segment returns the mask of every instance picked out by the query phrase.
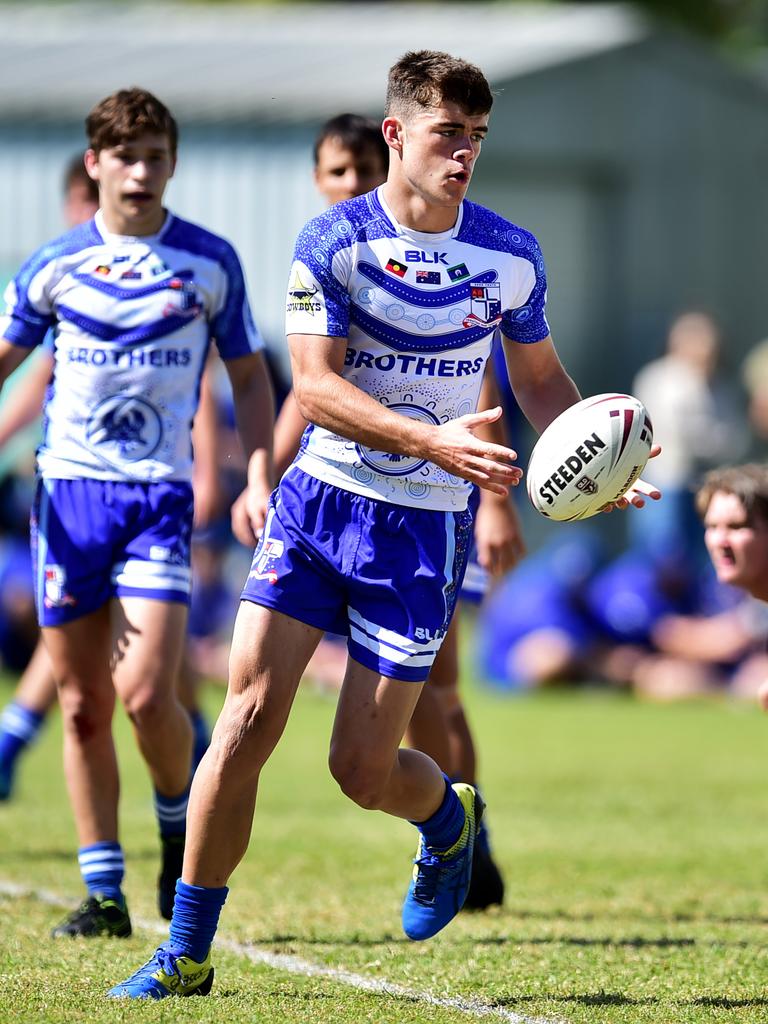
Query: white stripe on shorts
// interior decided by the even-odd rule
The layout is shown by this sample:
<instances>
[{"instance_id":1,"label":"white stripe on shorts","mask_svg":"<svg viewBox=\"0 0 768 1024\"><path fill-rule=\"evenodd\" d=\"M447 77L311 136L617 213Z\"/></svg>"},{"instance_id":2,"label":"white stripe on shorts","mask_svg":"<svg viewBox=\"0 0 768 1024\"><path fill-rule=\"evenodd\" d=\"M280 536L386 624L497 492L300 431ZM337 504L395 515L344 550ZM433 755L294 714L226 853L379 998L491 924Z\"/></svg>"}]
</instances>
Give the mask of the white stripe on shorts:
<instances>
[{"instance_id":1,"label":"white stripe on shorts","mask_svg":"<svg viewBox=\"0 0 768 1024\"><path fill-rule=\"evenodd\" d=\"M147 590L176 590L187 594L191 592L191 571L189 567L160 562L132 559L122 563L118 563L112 568L111 579L112 584Z\"/></svg>"},{"instance_id":2,"label":"white stripe on shorts","mask_svg":"<svg viewBox=\"0 0 768 1024\"><path fill-rule=\"evenodd\" d=\"M350 624L350 636L354 641L378 655L395 664L416 667L432 665L443 638L419 642L377 625L367 620L358 612L350 607L348 611Z\"/></svg>"}]
</instances>

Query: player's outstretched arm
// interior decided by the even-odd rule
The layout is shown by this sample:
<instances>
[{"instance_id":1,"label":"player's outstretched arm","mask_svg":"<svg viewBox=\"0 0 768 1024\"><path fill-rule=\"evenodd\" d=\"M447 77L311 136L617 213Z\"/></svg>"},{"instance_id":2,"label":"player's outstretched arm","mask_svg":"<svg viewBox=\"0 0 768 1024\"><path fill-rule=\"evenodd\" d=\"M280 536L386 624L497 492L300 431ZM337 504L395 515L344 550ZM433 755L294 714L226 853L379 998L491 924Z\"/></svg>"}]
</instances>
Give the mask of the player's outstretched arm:
<instances>
[{"instance_id":1,"label":"player's outstretched arm","mask_svg":"<svg viewBox=\"0 0 768 1024\"><path fill-rule=\"evenodd\" d=\"M476 435L477 428L500 417L501 408L468 415L439 426L421 423L392 411L341 377L346 350L346 339L313 335L289 335L295 395L301 413L308 420L347 438L377 450L425 458L451 473L501 494L519 481L522 472L512 465L517 453L506 447L483 440Z\"/></svg>"},{"instance_id":2,"label":"player's outstretched arm","mask_svg":"<svg viewBox=\"0 0 768 1024\"><path fill-rule=\"evenodd\" d=\"M550 336L538 342L527 344L517 343L502 336L505 356L510 382L518 403L524 414L536 431L540 433L562 412L581 399L577 387L562 365Z\"/></svg>"},{"instance_id":3,"label":"player's outstretched arm","mask_svg":"<svg viewBox=\"0 0 768 1024\"><path fill-rule=\"evenodd\" d=\"M6 396L0 414L0 446L4 445L18 433L37 419L40 415L45 397L45 393L53 371L53 359L47 349L37 349L28 372L13 387Z\"/></svg>"},{"instance_id":4,"label":"player's outstretched arm","mask_svg":"<svg viewBox=\"0 0 768 1024\"><path fill-rule=\"evenodd\" d=\"M210 355L208 363L203 373L200 390L200 398L192 429L192 438L194 457L192 478L194 498L194 527L201 528L206 526L217 516L222 495L221 491L217 453L218 445L218 418L215 398L211 384Z\"/></svg>"},{"instance_id":5,"label":"player's outstretched arm","mask_svg":"<svg viewBox=\"0 0 768 1024\"><path fill-rule=\"evenodd\" d=\"M259 351L235 359L227 360L225 364L232 385L236 422L247 460L247 482L241 506L245 521L242 525L242 531L233 524L238 539L247 544L251 541L240 535L249 528L255 541L260 536L266 516L267 506L272 487L272 436L274 420L274 403L271 384L263 355Z\"/></svg>"},{"instance_id":6,"label":"player's outstretched arm","mask_svg":"<svg viewBox=\"0 0 768 1024\"><path fill-rule=\"evenodd\" d=\"M13 344L5 338L0 338L0 390L3 387L7 379L11 374L23 361L30 353L33 350L22 346ZM39 402L35 409L36 415L40 410L42 402Z\"/></svg>"}]
</instances>

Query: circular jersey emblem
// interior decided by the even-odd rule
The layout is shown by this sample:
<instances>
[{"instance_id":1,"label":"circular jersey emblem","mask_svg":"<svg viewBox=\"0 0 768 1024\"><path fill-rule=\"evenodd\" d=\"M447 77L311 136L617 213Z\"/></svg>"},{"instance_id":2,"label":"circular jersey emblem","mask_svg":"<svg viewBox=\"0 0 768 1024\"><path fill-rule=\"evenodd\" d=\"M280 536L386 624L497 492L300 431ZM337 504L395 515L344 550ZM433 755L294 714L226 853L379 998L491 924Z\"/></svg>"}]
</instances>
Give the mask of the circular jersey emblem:
<instances>
[{"instance_id":1,"label":"circular jersey emblem","mask_svg":"<svg viewBox=\"0 0 768 1024\"><path fill-rule=\"evenodd\" d=\"M401 455L375 450L357 444L356 448L360 458L364 464L379 474L390 476L406 476L425 466L426 460L411 456ZM390 410L425 423L439 425L439 420L431 411L409 403L395 403L386 406Z\"/></svg>"},{"instance_id":2,"label":"circular jersey emblem","mask_svg":"<svg viewBox=\"0 0 768 1024\"><path fill-rule=\"evenodd\" d=\"M86 439L96 452L107 461L113 464L123 462L135 462L151 456L159 445L162 435L162 420L157 410L144 399L133 396L116 395L104 400L96 407L86 427Z\"/></svg>"}]
</instances>

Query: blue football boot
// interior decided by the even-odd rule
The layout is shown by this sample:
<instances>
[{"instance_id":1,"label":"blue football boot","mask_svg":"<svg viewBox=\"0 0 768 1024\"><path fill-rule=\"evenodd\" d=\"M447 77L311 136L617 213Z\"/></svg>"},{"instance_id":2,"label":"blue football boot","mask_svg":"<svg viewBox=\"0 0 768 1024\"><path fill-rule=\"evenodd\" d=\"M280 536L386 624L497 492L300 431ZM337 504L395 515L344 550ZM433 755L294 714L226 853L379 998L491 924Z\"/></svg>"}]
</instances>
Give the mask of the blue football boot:
<instances>
[{"instance_id":1,"label":"blue football boot","mask_svg":"<svg viewBox=\"0 0 768 1024\"><path fill-rule=\"evenodd\" d=\"M484 808L484 803L474 788L467 783L454 783L452 788L459 798L465 811L465 821L460 837L452 847L443 851L432 850L425 843L421 835L414 864L413 877L402 908L402 924L406 935L413 940L423 940L433 936L448 924L461 909L466 899L470 881L476 834Z\"/></svg>"}]
</instances>

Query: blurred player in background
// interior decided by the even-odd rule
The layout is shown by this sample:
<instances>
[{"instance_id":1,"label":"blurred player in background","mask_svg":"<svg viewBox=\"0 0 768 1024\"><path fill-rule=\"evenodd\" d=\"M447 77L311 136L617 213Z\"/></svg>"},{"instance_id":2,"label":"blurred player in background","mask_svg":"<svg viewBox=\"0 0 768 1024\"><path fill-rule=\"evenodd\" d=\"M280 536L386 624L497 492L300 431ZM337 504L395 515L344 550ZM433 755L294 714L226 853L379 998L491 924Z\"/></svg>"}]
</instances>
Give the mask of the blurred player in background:
<instances>
[{"instance_id":1,"label":"blurred player in background","mask_svg":"<svg viewBox=\"0 0 768 1024\"><path fill-rule=\"evenodd\" d=\"M64 725L64 765L79 838L79 865L89 896L54 931L54 936L129 935L132 929L122 888L124 860L118 837L118 772L111 725L116 692L126 708L152 779L163 853L158 900L162 915L171 916L174 879L183 851L193 738L191 725L175 694L186 625L190 586L189 547L193 513L190 429L209 345L214 338L230 374L241 437L249 460L249 510L256 532L263 521L270 482L272 401L258 334L251 318L239 259L228 242L174 216L163 207L163 194L176 164L177 124L166 107L151 94L134 87L103 99L87 117L86 169L99 186L100 208L94 219L70 231L32 255L9 287L0 343L0 379L4 379L53 328L55 369L46 402L44 439L38 453L39 483L32 520L38 615L58 686Z\"/></svg>"},{"instance_id":2,"label":"blurred player in background","mask_svg":"<svg viewBox=\"0 0 768 1024\"><path fill-rule=\"evenodd\" d=\"M0 715L0 800L8 800L12 793L19 759L38 736L48 713L57 701L56 681L41 637L20 679L12 700ZM0 410L0 450L14 436L39 418L54 369L54 337L50 333L44 343L33 355L23 377L15 382ZM195 525L205 525L212 517L218 491L215 445L216 432L215 409L206 372L201 385L199 406L193 428L194 465ZM76 154L67 165L64 178L63 216L68 229L93 219L99 206L98 184L87 173L83 154ZM198 704L196 681L186 651L180 674L180 698L190 717L194 732L193 764L197 765L208 744L209 730Z\"/></svg>"},{"instance_id":3,"label":"blurred player in background","mask_svg":"<svg viewBox=\"0 0 768 1024\"><path fill-rule=\"evenodd\" d=\"M464 198L487 126L493 96L480 69L443 53L408 53L391 69L383 131L391 153L387 181L375 192L337 204L305 226L297 242L287 295L287 325L297 403L310 425L298 457L273 495L235 623L228 693L209 748L193 778L183 875L178 884L169 940L130 979L109 991L112 997L153 998L209 992L213 981L210 952L231 874L247 849L260 772L284 729L302 673L325 630L347 633L349 658L331 739L330 768L342 791L358 805L412 821L420 833L419 848L402 915L405 933L422 940L439 932L457 914L466 896L482 802L470 784L452 784L428 755L399 745L451 618L471 542L473 484L504 496L521 477L513 451L475 436L476 428L499 419L500 409L474 413L496 326L503 330L510 377L521 407L538 431L580 397L555 352L544 314L544 264L534 237ZM642 504L652 489L641 482L621 502Z\"/></svg>"}]
</instances>

